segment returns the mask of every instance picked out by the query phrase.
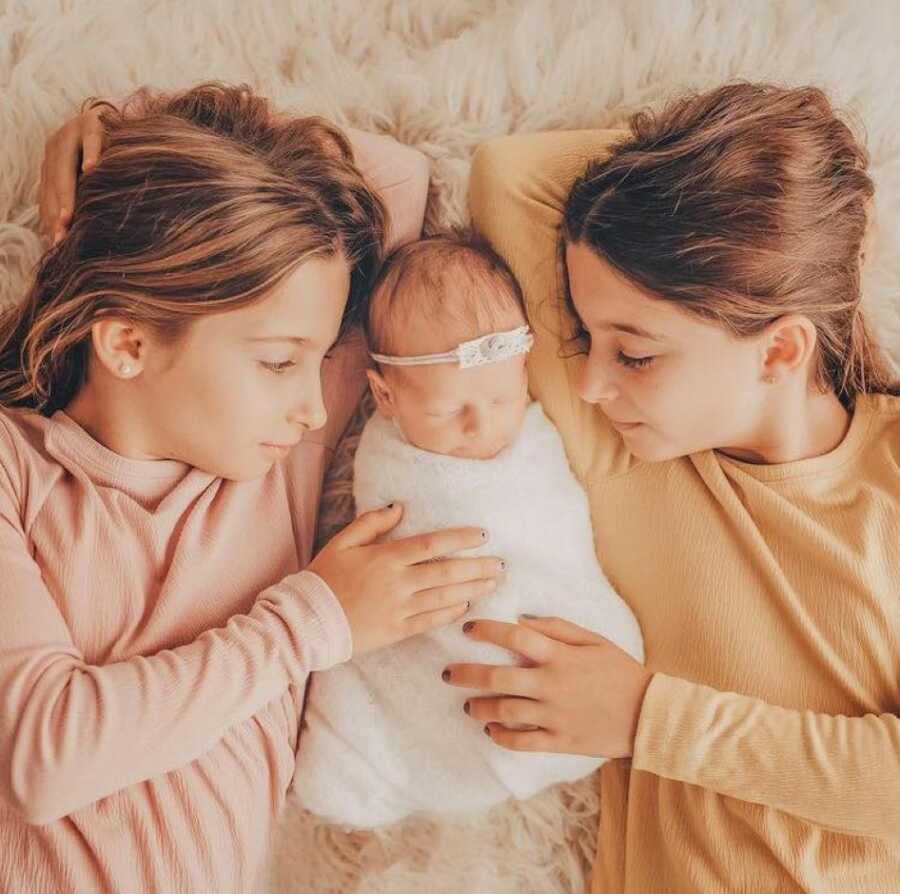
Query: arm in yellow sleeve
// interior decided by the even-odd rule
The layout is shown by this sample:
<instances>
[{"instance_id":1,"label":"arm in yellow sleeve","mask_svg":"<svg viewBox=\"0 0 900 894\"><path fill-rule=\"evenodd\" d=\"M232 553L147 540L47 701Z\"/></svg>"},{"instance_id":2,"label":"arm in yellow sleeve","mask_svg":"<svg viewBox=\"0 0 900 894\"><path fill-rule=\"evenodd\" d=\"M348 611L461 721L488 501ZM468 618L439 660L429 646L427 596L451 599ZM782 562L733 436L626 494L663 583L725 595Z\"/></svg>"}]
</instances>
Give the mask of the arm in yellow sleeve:
<instances>
[{"instance_id":1,"label":"arm in yellow sleeve","mask_svg":"<svg viewBox=\"0 0 900 894\"><path fill-rule=\"evenodd\" d=\"M565 335L571 333L571 324L562 306L558 249L559 227L563 208L574 179L581 175L590 160L604 155L621 132L596 130L515 135L495 138L479 146L473 158L469 190L469 203L473 224L511 268L522 288L535 343L527 361L531 396L538 400L561 435L574 471L583 484L589 475L614 473L628 466L627 454L617 433L608 425L601 413L577 396L576 378L581 358L563 359L560 355ZM561 352L566 355L574 353L570 345Z\"/></svg>"},{"instance_id":2,"label":"arm in yellow sleeve","mask_svg":"<svg viewBox=\"0 0 900 894\"><path fill-rule=\"evenodd\" d=\"M708 789L730 797L771 807L840 833L900 840L900 718L892 714L870 714L859 717L835 716L772 706L758 699L727 692L658 673L652 679L641 710L631 768Z\"/></svg>"}]
</instances>

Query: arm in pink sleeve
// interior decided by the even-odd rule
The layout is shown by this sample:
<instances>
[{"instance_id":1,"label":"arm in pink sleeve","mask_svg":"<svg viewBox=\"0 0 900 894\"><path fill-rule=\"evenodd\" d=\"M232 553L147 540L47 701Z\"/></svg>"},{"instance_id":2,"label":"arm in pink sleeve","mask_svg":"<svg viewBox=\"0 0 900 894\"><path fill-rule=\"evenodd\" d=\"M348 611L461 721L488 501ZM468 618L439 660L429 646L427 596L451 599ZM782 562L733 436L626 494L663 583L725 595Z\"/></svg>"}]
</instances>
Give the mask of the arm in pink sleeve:
<instances>
[{"instance_id":1,"label":"arm in pink sleeve","mask_svg":"<svg viewBox=\"0 0 900 894\"><path fill-rule=\"evenodd\" d=\"M421 153L390 138L348 128L346 133L351 143L356 162L372 189L380 194L388 209L391 222L388 240L388 250L420 237L428 192L429 170L427 158ZM333 452L367 386L365 370L372 366L361 332L357 329L348 334L332 352L332 358L323 362L322 379L323 396L329 419L323 428L307 434L303 440L324 446ZM330 459L330 453L325 459L325 465ZM324 472L324 465L318 471Z\"/></svg>"},{"instance_id":2,"label":"arm in pink sleeve","mask_svg":"<svg viewBox=\"0 0 900 894\"><path fill-rule=\"evenodd\" d=\"M391 222L386 249L389 251L413 240L420 238L427 200L430 171L427 157L417 150L388 137L350 128L344 130L351 143L355 161L371 188L380 195L387 207Z\"/></svg>"},{"instance_id":3,"label":"arm in pink sleeve","mask_svg":"<svg viewBox=\"0 0 900 894\"><path fill-rule=\"evenodd\" d=\"M102 666L88 665L74 644L62 614L44 584L20 523L18 501L9 476L0 462L0 680L0 798L35 824L49 823L118 790L177 769L208 751L232 725L245 721L311 671L327 668L351 656L351 635L344 614L328 586L311 571L293 575L261 593L249 614L232 617L223 628L206 631L191 643L156 654ZM15 469L15 457L6 468Z\"/></svg>"}]
</instances>

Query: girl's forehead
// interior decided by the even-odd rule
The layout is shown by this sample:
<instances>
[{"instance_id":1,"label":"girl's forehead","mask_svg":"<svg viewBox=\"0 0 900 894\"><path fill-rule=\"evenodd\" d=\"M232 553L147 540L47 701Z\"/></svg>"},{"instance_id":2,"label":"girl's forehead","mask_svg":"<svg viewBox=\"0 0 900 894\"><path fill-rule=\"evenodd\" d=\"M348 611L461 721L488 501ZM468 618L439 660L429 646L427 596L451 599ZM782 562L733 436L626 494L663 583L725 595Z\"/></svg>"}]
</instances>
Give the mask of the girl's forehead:
<instances>
[{"instance_id":1,"label":"girl's forehead","mask_svg":"<svg viewBox=\"0 0 900 894\"><path fill-rule=\"evenodd\" d=\"M649 295L583 245L568 245L567 250L567 266L571 298L577 312L582 321L593 329L637 336L646 339L648 343L690 342L700 340L725 338L727 334L723 328L690 312L676 302Z\"/></svg>"},{"instance_id":2,"label":"girl's forehead","mask_svg":"<svg viewBox=\"0 0 900 894\"><path fill-rule=\"evenodd\" d=\"M346 303L349 284L349 274L346 264L340 256L325 259L313 258L301 264L256 301L239 308L201 318L202 328L217 336L250 336L268 338L304 339L317 344L332 337L341 320Z\"/></svg>"}]
</instances>

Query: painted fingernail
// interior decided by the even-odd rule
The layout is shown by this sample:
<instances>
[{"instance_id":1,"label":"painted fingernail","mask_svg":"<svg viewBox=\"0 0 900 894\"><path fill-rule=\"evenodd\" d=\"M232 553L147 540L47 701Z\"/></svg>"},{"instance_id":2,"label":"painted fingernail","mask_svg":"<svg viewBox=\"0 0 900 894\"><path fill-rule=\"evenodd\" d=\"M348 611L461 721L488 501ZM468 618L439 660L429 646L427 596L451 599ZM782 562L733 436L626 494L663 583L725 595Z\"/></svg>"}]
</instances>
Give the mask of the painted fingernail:
<instances>
[{"instance_id":1,"label":"painted fingernail","mask_svg":"<svg viewBox=\"0 0 900 894\"><path fill-rule=\"evenodd\" d=\"M462 629L465 634L471 632L475 625L475 621L468 621L463 625Z\"/></svg>"},{"instance_id":2,"label":"painted fingernail","mask_svg":"<svg viewBox=\"0 0 900 894\"><path fill-rule=\"evenodd\" d=\"M393 508L395 504L393 502L386 505L388 506L384 507L389 510Z\"/></svg>"},{"instance_id":3,"label":"painted fingernail","mask_svg":"<svg viewBox=\"0 0 900 894\"><path fill-rule=\"evenodd\" d=\"M500 560L500 569L505 572L507 570L508 566L507 562L504 560Z\"/></svg>"},{"instance_id":4,"label":"painted fingernail","mask_svg":"<svg viewBox=\"0 0 900 894\"><path fill-rule=\"evenodd\" d=\"M449 669L444 669L441 676L444 682L449 682L451 675L451 673Z\"/></svg>"},{"instance_id":5,"label":"painted fingernail","mask_svg":"<svg viewBox=\"0 0 900 894\"><path fill-rule=\"evenodd\" d=\"M466 714L470 714L470 704L467 700L464 704L464 711Z\"/></svg>"},{"instance_id":6,"label":"painted fingernail","mask_svg":"<svg viewBox=\"0 0 900 894\"><path fill-rule=\"evenodd\" d=\"M489 726L486 725L484 728L484 733L490 737L490 735L491 735Z\"/></svg>"},{"instance_id":7,"label":"painted fingernail","mask_svg":"<svg viewBox=\"0 0 900 894\"><path fill-rule=\"evenodd\" d=\"M468 601L466 601L465 606L467 611L470 609L471 605L472 604Z\"/></svg>"},{"instance_id":8,"label":"painted fingernail","mask_svg":"<svg viewBox=\"0 0 900 894\"><path fill-rule=\"evenodd\" d=\"M532 619L538 619L539 617L538 615L524 613L520 615L521 618Z\"/></svg>"},{"instance_id":9,"label":"painted fingernail","mask_svg":"<svg viewBox=\"0 0 900 894\"><path fill-rule=\"evenodd\" d=\"M481 538L485 541L488 537L488 532L482 528L481 533Z\"/></svg>"}]
</instances>

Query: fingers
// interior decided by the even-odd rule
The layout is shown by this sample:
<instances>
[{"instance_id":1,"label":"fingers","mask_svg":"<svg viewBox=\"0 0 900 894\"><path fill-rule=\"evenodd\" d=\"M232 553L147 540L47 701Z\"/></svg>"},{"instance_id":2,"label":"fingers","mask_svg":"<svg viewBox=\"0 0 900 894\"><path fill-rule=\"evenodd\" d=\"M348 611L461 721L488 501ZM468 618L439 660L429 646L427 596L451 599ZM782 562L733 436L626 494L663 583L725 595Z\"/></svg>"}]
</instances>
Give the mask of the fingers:
<instances>
[{"instance_id":1,"label":"fingers","mask_svg":"<svg viewBox=\"0 0 900 894\"><path fill-rule=\"evenodd\" d=\"M399 523L403 513L402 506L398 503L392 503L382 508L364 513L358 517L330 540L327 547L342 549L372 544L377 537L393 528Z\"/></svg>"},{"instance_id":2,"label":"fingers","mask_svg":"<svg viewBox=\"0 0 900 894\"><path fill-rule=\"evenodd\" d=\"M82 116L82 172L86 172L97 164L102 153L105 131L100 116L104 110L103 105L94 107Z\"/></svg>"},{"instance_id":3,"label":"fingers","mask_svg":"<svg viewBox=\"0 0 900 894\"><path fill-rule=\"evenodd\" d=\"M41 232L54 245L62 238L72 219L78 173L88 171L97 164L102 153L105 132L100 117L104 108L100 106L91 109L68 122L51 136L46 145L42 164L39 197L39 208ZM79 171L79 156L83 159Z\"/></svg>"},{"instance_id":4,"label":"fingers","mask_svg":"<svg viewBox=\"0 0 900 894\"><path fill-rule=\"evenodd\" d=\"M41 233L53 244L58 242L71 218L71 208L74 203L75 182L80 136L80 119L73 119L57 131L48 139L42 164L39 201Z\"/></svg>"},{"instance_id":5,"label":"fingers","mask_svg":"<svg viewBox=\"0 0 900 894\"><path fill-rule=\"evenodd\" d=\"M506 570L506 563L498 557L481 557L465 559L448 559L420 564L409 568L414 591L423 591L438 587L446 587L473 580L499 580Z\"/></svg>"},{"instance_id":6,"label":"fingers","mask_svg":"<svg viewBox=\"0 0 900 894\"><path fill-rule=\"evenodd\" d=\"M534 668L468 664L450 664L444 670L442 676L444 682L454 686L529 698L537 698L540 694L539 677Z\"/></svg>"},{"instance_id":7,"label":"fingers","mask_svg":"<svg viewBox=\"0 0 900 894\"><path fill-rule=\"evenodd\" d=\"M42 235L53 244L58 231L60 219L59 197L57 191L54 173L54 166L58 151L58 142L62 133L61 129L50 137L45 147L45 154L42 162L39 192L40 227Z\"/></svg>"},{"instance_id":8,"label":"fingers","mask_svg":"<svg viewBox=\"0 0 900 894\"><path fill-rule=\"evenodd\" d=\"M399 562L405 565L413 565L453 554L459 551L483 546L489 536L483 528L469 527L431 532L399 540L393 545Z\"/></svg>"},{"instance_id":9,"label":"fingers","mask_svg":"<svg viewBox=\"0 0 900 894\"><path fill-rule=\"evenodd\" d=\"M472 602L491 594L496 590L497 584L496 580L476 580L423 591L416 594L410 604L410 618L423 613L427 613L448 607Z\"/></svg>"},{"instance_id":10,"label":"fingers","mask_svg":"<svg viewBox=\"0 0 900 894\"><path fill-rule=\"evenodd\" d=\"M466 701L464 711L483 725L494 722L510 727L527 726L543 729L548 722L546 715L546 707L539 702L526 698L496 697L498 698L474 698Z\"/></svg>"},{"instance_id":11,"label":"fingers","mask_svg":"<svg viewBox=\"0 0 900 894\"><path fill-rule=\"evenodd\" d=\"M559 746L553 734L545 730L529 731L510 730L501 725L490 723L485 726L485 731L495 744L507 749L515 751L544 752L562 752L565 750Z\"/></svg>"},{"instance_id":12,"label":"fingers","mask_svg":"<svg viewBox=\"0 0 900 894\"><path fill-rule=\"evenodd\" d=\"M45 171L50 198L51 218L49 224L51 238L54 244L61 239L70 222L74 205L79 155L81 144L81 121L79 117L66 125L58 134L52 146L48 146L47 167Z\"/></svg>"},{"instance_id":13,"label":"fingers","mask_svg":"<svg viewBox=\"0 0 900 894\"><path fill-rule=\"evenodd\" d=\"M46 174L47 166L46 149L41 167L39 191L39 229L42 236L49 241L52 236L52 225L56 218L55 202L48 187Z\"/></svg>"},{"instance_id":14,"label":"fingers","mask_svg":"<svg viewBox=\"0 0 900 894\"><path fill-rule=\"evenodd\" d=\"M599 645L608 641L605 637L566 620L554 617L531 617L523 615L519 619L520 624L537 631L554 640L572 645Z\"/></svg>"},{"instance_id":15,"label":"fingers","mask_svg":"<svg viewBox=\"0 0 900 894\"><path fill-rule=\"evenodd\" d=\"M406 636L410 636L448 625L462 618L469 609L468 601L464 603L439 610L417 614L403 622L403 628Z\"/></svg>"},{"instance_id":16,"label":"fingers","mask_svg":"<svg viewBox=\"0 0 900 894\"><path fill-rule=\"evenodd\" d=\"M479 619L465 624L464 632L473 640L493 643L520 655L537 664L545 663L550 660L554 653L554 642L542 633L522 625L490 620Z\"/></svg>"}]
</instances>

